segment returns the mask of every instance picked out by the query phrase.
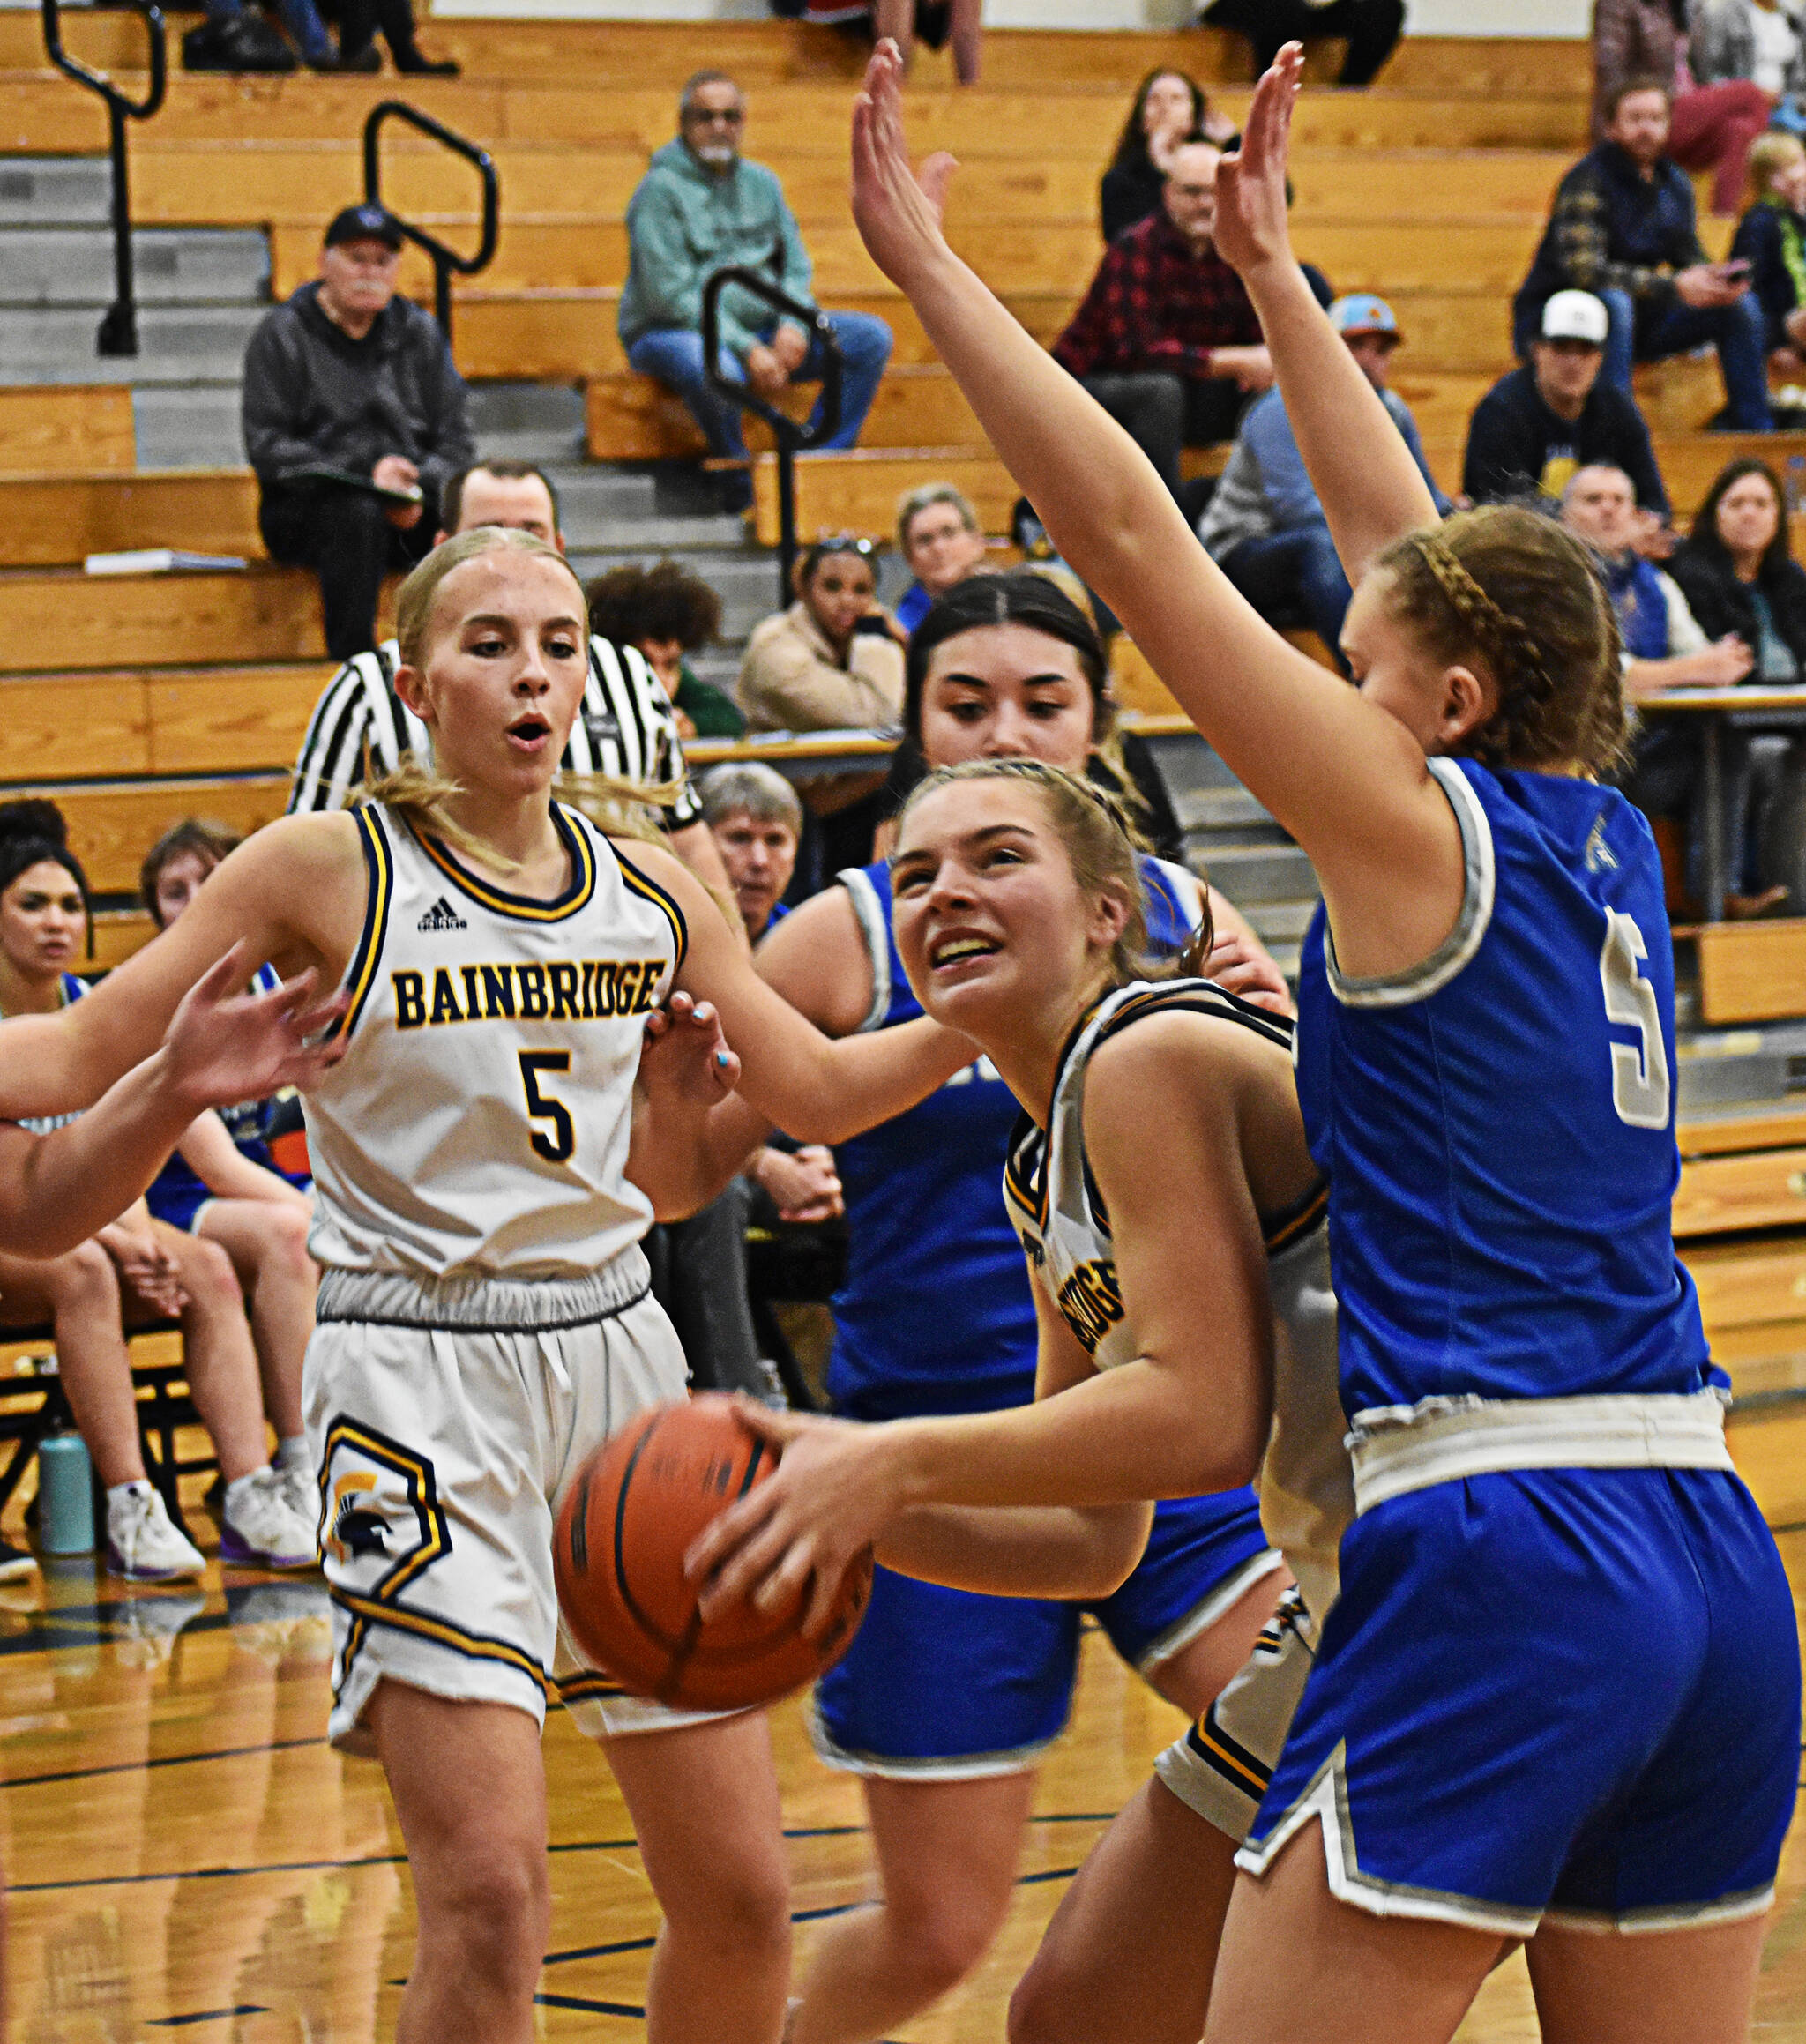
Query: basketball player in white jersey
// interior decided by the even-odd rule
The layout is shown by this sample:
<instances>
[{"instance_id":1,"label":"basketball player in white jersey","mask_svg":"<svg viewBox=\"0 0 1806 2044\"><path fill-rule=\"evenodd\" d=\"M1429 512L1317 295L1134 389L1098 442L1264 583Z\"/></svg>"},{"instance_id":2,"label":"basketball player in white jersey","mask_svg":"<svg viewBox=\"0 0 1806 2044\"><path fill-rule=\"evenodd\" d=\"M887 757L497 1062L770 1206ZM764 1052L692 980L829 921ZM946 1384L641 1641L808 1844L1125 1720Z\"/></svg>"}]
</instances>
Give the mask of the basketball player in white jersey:
<instances>
[{"instance_id":1,"label":"basketball player in white jersey","mask_svg":"<svg viewBox=\"0 0 1806 2044\"><path fill-rule=\"evenodd\" d=\"M910 982L927 1012L977 1041L1023 1105L1004 1175L1005 1199L1032 1271L1041 1339L1036 1404L985 1414L860 1424L748 1414L785 1451L777 1474L720 1519L691 1552L693 1576L720 1567L704 1608L787 1595L814 1575L817 1601L869 1540L886 1567L958 1587L1011 1595L1103 1597L1139 1558L1155 1500L1236 1487L1261 1468L1261 1519L1297 1582L1240 1673L1107 1834L1055 1926L1041 1975L1057 1981L1061 2036L1095 2044L1193 2044L1201 2033L1235 1862L1282 1745L1336 1583L1337 1541L1353 1511L1325 1229L1326 1188L1308 1152L1292 1079L1290 1022L1192 977L1144 981L1146 929L1134 846L1101 790L1041 761L1012 757L943 769L922 783L903 814L892 865L893 930Z\"/></svg>"},{"instance_id":2,"label":"basketball player in white jersey","mask_svg":"<svg viewBox=\"0 0 1806 2044\"><path fill-rule=\"evenodd\" d=\"M683 1212L719 1188L700 1175L702 1102L666 1094L651 1122L634 1109L644 1016L675 989L713 1003L744 1053L743 1086L757 1107L805 1139L832 1141L910 1105L971 1060L971 1044L931 1025L831 1044L762 985L720 912L679 862L654 845L613 841L549 795L588 668L583 593L561 555L526 534L482 529L446 542L403 586L397 687L430 731L440 781L396 776L355 814L287 817L228 856L179 922L63 1017L1 1025L0 1113L53 1111L92 1097L160 1028L186 986L236 941L243 967L314 968L348 996L342 1057L306 1102L319 1216L311 1250L325 1268L305 1379L310 1439L320 1468L335 1630L333 1740L381 1757L395 1799L415 1884L420 1942L397 2033L405 2044L459 2038L527 2044L549 1912L541 1719L553 1693L607 1746L666 1919L648 1987L650 2032L664 2044L777 2044L788 1978L787 1880L774 1776L763 1715L702 1718L626 1699L563 1647L552 1584L549 1536L561 1493L588 1451L639 1409L683 1394L683 1358L648 1287L638 1239L655 1212Z\"/></svg>"}]
</instances>

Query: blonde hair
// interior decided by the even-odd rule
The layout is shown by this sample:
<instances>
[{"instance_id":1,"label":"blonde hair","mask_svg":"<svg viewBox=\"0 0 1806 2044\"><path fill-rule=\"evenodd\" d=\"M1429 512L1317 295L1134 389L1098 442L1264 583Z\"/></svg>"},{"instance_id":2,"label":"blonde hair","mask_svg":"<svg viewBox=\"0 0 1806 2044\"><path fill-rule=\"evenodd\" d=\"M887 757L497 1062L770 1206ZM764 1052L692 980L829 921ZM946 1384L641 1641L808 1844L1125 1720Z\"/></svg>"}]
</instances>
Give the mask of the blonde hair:
<instances>
[{"instance_id":1,"label":"blonde hair","mask_svg":"<svg viewBox=\"0 0 1806 2044\"><path fill-rule=\"evenodd\" d=\"M1759 200L1772 189L1772 179L1782 166L1806 153L1806 147L1797 137L1771 129L1758 136L1750 146L1748 158L1748 175L1750 189L1754 198Z\"/></svg>"},{"instance_id":2,"label":"blonde hair","mask_svg":"<svg viewBox=\"0 0 1806 2044\"><path fill-rule=\"evenodd\" d=\"M1459 514L1439 526L1396 541L1375 563L1392 578L1384 608L1439 663L1478 662L1496 686L1497 707L1461 749L1489 766L1535 770L1576 764L1594 776L1608 773L1624 756L1626 727L1617 616L1597 566L1586 545L1555 521L1525 506L1493 505Z\"/></svg>"},{"instance_id":3,"label":"blonde hair","mask_svg":"<svg viewBox=\"0 0 1806 2044\"><path fill-rule=\"evenodd\" d=\"M923 799L945 786L985 780L1027 782L1040 796L1045 815L1063 847L1078 891L1092 897L1116 889L1130 903L1130 917L1110 949L1109 969L1112 984L1199 974L1214 940L1207 888L1200 879L1204 914L1176 960L1150 958L1146 902L1134 820L1128 805L1113 793L1065 770L1031 757L974 760L934 771L919 782L905 803L898 821L899 842L911 810Z\"/></svg>"},{"instance_id":4,"label":"blonde hair","mask_svg":"<svg viewBox=\"0 0 1806 2044\"><path fill-rule=\"evenodd\" d=\"M587 605L581 580L560 549L523 530L484 526L456 534L432 550L405 579L397 600L397 636L402 665L423 672L439 590L451 573L470 560L492 552L547 558L565 571L574 586L584 642L588 642ZM396 768L365 785L357 800L391 806L415 830L437 837L455 849L499 871L512 871L517 862L499 859L494 849L455 822L446 805L462 791L460 785L405 752ZM675 802L680 790L673 784L639 784L605 775L565 773L556 782L556 794L608 833L663 842L650 811Z\"/></svg>"}]
</instances>

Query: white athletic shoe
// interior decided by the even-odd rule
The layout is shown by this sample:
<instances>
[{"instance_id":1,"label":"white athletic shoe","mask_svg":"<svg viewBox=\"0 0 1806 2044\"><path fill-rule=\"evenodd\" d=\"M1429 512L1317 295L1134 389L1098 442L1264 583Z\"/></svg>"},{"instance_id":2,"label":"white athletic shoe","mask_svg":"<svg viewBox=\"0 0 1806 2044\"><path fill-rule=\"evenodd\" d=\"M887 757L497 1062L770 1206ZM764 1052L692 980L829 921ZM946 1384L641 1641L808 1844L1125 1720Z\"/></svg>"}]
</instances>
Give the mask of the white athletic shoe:
<instances>
[{"instance_id":1,"label":"white athletic shoe","mask_svg":"<svg viewBox=\"0 0 1806 2044\"><path fill-rule=\"evenodd\" d=\"M321 1508L319 1488L310 1467L296 1466L282 1467L272 1465L282 1480L286 1495L294 1511L311 1527L317 1528Z\"/></svg>"},{"instance_id":2,"label":"white athletic shoe","mask_svg":"<svg viewBox=\"0 0 1806 2044\"><path fill-rule=\"evenodd\" d=\"M162 1497L146 1480L138 1480L119 1495L109 1496L108 1503L108 1565L109 1573L131 1581L163 1581L183 1576L198 1577L205 1572L205 1558L170 1521Z\"/></svg>"},{"instance_id":3,"label":"white athletic shoe","mask_svg":"<svg viewBox=\"0 0 1806 2044\"><path fill-rule=\"evenodd\" d=\"M317 1565L318 1555L313 1513L297 1510L287 1473L266 1467L247 1478L235 1504L230 1488L221 1515L221 1562L283 1569L302 1569Z\"/></svg>"}]
</instances>

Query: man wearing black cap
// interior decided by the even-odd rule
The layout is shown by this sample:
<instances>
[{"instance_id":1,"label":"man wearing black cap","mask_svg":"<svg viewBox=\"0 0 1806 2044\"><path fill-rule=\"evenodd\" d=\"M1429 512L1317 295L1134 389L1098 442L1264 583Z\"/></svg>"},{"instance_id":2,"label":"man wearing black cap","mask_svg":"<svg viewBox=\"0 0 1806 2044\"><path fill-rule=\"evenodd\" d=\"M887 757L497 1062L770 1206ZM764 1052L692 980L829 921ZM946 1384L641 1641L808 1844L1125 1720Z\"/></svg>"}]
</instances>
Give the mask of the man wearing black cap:
<instances>
[{"instance_id":1,"label":"man wearing black cap","mask_svg":"<svg viewBox=\"0 0 1806 2044\"><path fill-rule=\"evenodd\" d=\"M438 498L445 480L474 461L466 388L435 319L395 292L402 235L392 214L368 202L340 212L326 229L317 277L264 317L246 350L242 401L243 432L261 489L260 527L268 551L276 561L314 568L320 578L327 652L340 661L374 647L376 610L383 577L424 556L438 524Z\"/></svg>"}]
</instances>

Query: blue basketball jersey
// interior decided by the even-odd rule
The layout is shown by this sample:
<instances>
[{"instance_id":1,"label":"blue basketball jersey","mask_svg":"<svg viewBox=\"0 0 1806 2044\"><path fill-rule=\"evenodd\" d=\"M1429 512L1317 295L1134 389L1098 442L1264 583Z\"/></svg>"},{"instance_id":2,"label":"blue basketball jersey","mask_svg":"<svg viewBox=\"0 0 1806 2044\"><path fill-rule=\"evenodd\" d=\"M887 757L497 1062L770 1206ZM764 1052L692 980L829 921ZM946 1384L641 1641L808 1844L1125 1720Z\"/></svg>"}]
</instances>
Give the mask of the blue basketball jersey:
<instances>
[{"instance_id":1,"label":"blue basketball jersey","mask_svg":"<svg viewBox=\"0 0 1806 2044\"><path fill-rule=\"evenodd\" d=\"M847 1219L848 1254L845 1282L832 1302L837 1330L826 1384L835 1408L865 1419L1002 1409L1033 1398L1037 1348L1035 1314L1021 1250L998 1191L1019 1105L989 1062L981 1058L907 1112L835 1147ZM881 862L840 874L859 919L873 967L874 997L864 1029L907 1023L922 1012L907 981L891 929L889 865ZM1202 909L1198 883L1183 869L1146 856L1141 861L1151 949L1167 954L1183 946Z\"/></svg>"},{"instance_id":2,"label":"blue basketball jersey","mask_svg":"<svg viewBox=\"0 0 1806 2044\"><path fill-rule=\"evenodd\" d=\"M1433 957L1407 974L1376 981L1341 976L1320 906L1302 950L1297 1051L1299 1096L1312 1153L1330 1182L1332 1258L1340 1307L1342 1401L1350 1415L1441 1396L1516 1399L1609 1393L1692 1393L1712 1380L1692 1281L1674 1256L1670 1207L1679 1172L1674 1130L1674 968L1658 855L1647 824L1619 793L1584 780L1431 759L1461 829L1467 873L1457 927Z\"/></svg>"},{"instance_id":3,"label":"blue basketball jersey","mask_svg":"<svg viewBox=\"0 0 1806 2044\"><path fill-rule=\"evenodd\" d=\"M177 1151L172 1153L146 1195L153 1215L186 1227L200 1205L213 1196ZM240 1152L249 1160L304 1187L309 1181L280 1171L274 1161L267 1140L271 1115L276 1101L265 1099L216 1110ZM274 991L280 984L280 975L267 963L257 970L247 990L259 994Z\"/></svg>"}]
</instances>

